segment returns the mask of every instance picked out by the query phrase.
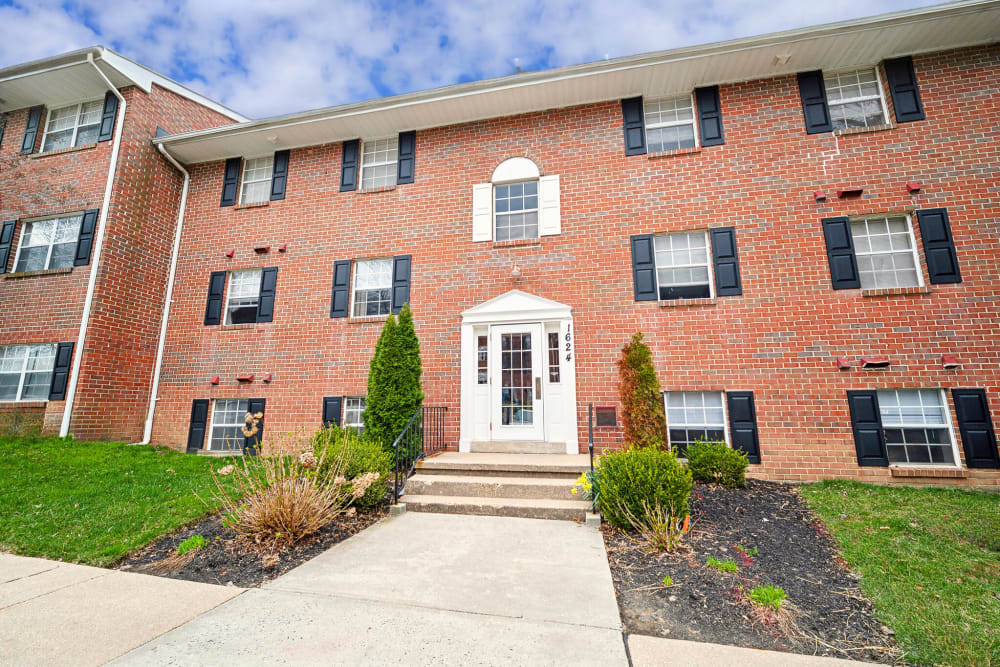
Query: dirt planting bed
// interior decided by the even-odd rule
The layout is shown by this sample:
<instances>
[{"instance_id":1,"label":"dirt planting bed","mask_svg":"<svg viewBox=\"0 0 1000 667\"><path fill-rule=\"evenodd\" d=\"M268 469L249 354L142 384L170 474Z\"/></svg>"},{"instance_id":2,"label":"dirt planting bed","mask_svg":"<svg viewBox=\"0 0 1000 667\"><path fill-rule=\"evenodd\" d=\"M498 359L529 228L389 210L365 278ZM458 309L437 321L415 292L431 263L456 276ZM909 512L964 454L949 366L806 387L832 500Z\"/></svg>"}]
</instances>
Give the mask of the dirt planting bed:
<instances>
[{"instance_id":1,"label":"dirt planting bed","mask_svg":"<svg viewBox=\"0 0 1000 667\"><path fill-rule=\"evenodd\" d=\"M622 617L627 632L681 639L887 663L899 662L901 653L894 644L891 634L874 616L874 608L859 589L857 577L850 572L821 524L814 518L793 486L751 480L743 490L698 484L693 490L691 506L692 527L683 547L674 553L653 552L637 535L616 530L605 524L603 530ZM748 592L760 583L781 586L788 596L778 612L767 611L749 601ZM738 571L726 573L705 565L709 556L722 561L732 559Z\"/></svg>"}]
</instances>

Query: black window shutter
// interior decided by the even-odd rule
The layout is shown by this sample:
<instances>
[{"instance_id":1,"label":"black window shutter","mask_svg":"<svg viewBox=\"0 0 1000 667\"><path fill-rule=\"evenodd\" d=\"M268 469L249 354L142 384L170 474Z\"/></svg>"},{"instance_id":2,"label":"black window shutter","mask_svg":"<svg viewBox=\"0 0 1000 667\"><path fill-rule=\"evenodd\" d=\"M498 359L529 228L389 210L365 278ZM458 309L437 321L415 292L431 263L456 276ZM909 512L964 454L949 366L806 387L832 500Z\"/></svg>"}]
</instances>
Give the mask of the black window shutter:
<instances>
[{"instance_id":1,"label":"black window shutter","mask_svg":"<svg viewBox=\"0 0 1000 667\"><path fill-rule=\"evenodd\" d=\"M989 411L985 389L953 389L952 393L956 409L956 414L965 454L966 466L970 468L1000 468L996 437Z\"/></svg>"},{"instance_id":2,"label":"black window shutter","mask_svg":"<svg viewBox=\"0 0 1000 667\"><path fill-rule=\"evenodd\" d=\"M267 267L262 269L258 306L256 320L258 322L271 322L273 318L275 302L276 286L276 282L278 271L278 267Z\"/></svg>"},{"instance_id":3,"label":"black window shutter","mask_svg":"<svg viewBox=\"0 0 1000 667\"><path fill-rule=\"evenodd\" d=\"M73 353L74 346L73 342L58 343L48 401L65 400Z\"/></svg>"},{"instance_id":4,"label":"black window shutter","mask_svg":"<svg viewBox=\"0 0 1000 667\"><path fill-rule=\"evenodd\" d=\"M330 317L335 318L347 317L349 309L351 260L341 260L334 263L334 270L332 295Z\"/></svg>"},{"instance_id":5,"label":"black window shutter","mask_svg":"<svg viewBox=\"0 0 1000 667\"><path fill-rule=\"evenodd\" d=\"M272 182L270 196L270 201L283 200L285 197L288 173L290 150L283 150L274 152L273 161Z\"/></svg>"},{"instance_id":6,"label":"black window shutter","mask_svg":"<svg viewBox=\"0 0 1000 667\"><path fill-rule=\"evenodd\" d=\"M6 127L7 121L7 113L0 113L0 145L1 147Z\"/></svg>"},{"instance_id":7,"label":"black window shutter","mask_svg":"<svg viewBox=\"0 0 1000 667\"><path fill-rule=\"evenodd\" d=\"M16 220L10 220L0 223L0 274L6 273L10 257L13 239L16 226Z\"/></svg>"},{"instance_id":8,"label":"black window shutter","mask_svg":"<svg viewBox=\"0 0 1000 667\"><path fill-rule=\"evenodd\" d=\"M888 466L888 460L877 395L876 391L849 391L847 392L858 463L862 466Z\"/></svg>"},{"instance_id":9,"label":"black window shutter","mask_svg":"<svg viewBox=\"0 0 1000 667\"><path fill-rule=\"evenodd\" d=\"M257 425L257 433L245 437L243 451L244 455L257 456L260 452L260 445L263 439L264 425L263 417ZM251 414L264 413L266 400L262 397L248 400L248 410Z\"/></svg>"},{"instance_id":10,"label":"black window shutter","mask_svg":"<svg viewBox=\"0 0 1000 667\"><path fill-rule=\"evenodd\" d=\"M727 392L727 402L730 426L730 433L733 447L746 453L751 464L759 464L761 460L753 392L745 391Z\"/></svg>"},{"instance_id":11,"label":"black window shutter","mask_svg":"<svg viewBox=\"0 0 1000 667\"><path fill-rule=\"evenodd\" d=\"M638 155L646 153L646 147L644 121L643 100L642 96L621 100L623 119L625 150L625 155Z\"/></svg>"},{"instance_id":12,"label":"black window shutter","mask_svg":"<svg viewBox=\"0 0 1000 667\"><path fill-rule=\"evenodd\" d=\"M334 425L340 426L341 421L342 404L343 397L339 396L333 397L323 397L323 403L322 416L324 429Z\"/></svg>"},{"instance_id":13,"label":"black window shutter","mask_svg":"<svg viewBox=\"0 0 1000 667\"><path fill-rule=\"evenodd\" d=\"M29 154L34 152L44 106L39 105L30 109L27 120L25 133L22 142L21 153L25 154Z\"/></svg>"},{"instance_id":14,"label":"black window shutter","mask_svg":"<svg viewBox=\"0 0 1000 667\"><path fill-rule=\"evenodd\" d=\"M828 105L822 71L817 71L798 73L798 82L806 127L808 134L830 132L833 128Z\"/></svg>"},{"instance_id":15,"label":"black window shutter","mask_svg":"<svg viewBox=\"0 0 1000 667\"><path fill-rule=\"evenodd\" d=\"M402 255L393 257L392 293L391 300L392 313L398 314L405 303L409 302L410 289L411 259L411 255Z\"/></svg>"},{"instance_id":16,"label":"black window shutter","mask_svg":"<svg viewBox=\"0 0 1000 667\"><path fill-rule=\"evenodd\" d=\"M112 139L119 101L117 96L113 92L108 91L105 96L98 139L99 142L104 142Z\"/></svg>"},{"instance_id":17,"label":"black window shutter","mask_svg":"<svg viewBox=\"0 0 1000 667\"><path fill-rule=\"evenodd\" d=\"M397 184L414 183L415 167L415 131L409 131L407 132L401 132L398 137Z\"/></svg>"},{"instance_id":18,"label":"black window shutter","mask_svg":"<svg viewBox=\"0 0 1000 667\"><path fill-rule=\"evenodd\" d=\"M221 322L225 289L226 277L226 271L217 271L211 273L204 324L207 325L217 325Z\"/></svg>"},{"instance_id":19,"label":"black window shutter","mask_svg":"<svg viewBox=\"0 0 1000 667\"><path fill-rule=\"evenodd\" d=\"M99 210L94 209L85 211L82 217L81 225L74 260L74 266L83 266L88 264L91 257Z\"/></svg>"},{"instance_id":20,"label":"black window shutter","mask_svg":"<svg viewBox=\"0 0 1000 667\"><path fill-rule=\"evenodd\" d=\"M929 273L929 279L932 284L961 283L962 281L948 215L947 210L943 208L917 210L918 219L924 251Z\"/></svg>"},{"instance_id":21,"label":"black window shutter","mask_svg":"<svg viewBox=\"0 0 1000 667\"><path fill-rule=\"evenodd\" d=\"M724 138L718 85L695 89L698 112L702 146L724 145Z\"/></svg>"},{"instance_id":22,"label":"black window shutter","mask_svg":"<svg viewBox=\"0 0 1000 667\"><path fill-rule=\"evenodd\" d=\"M860 288L861 284L851 231L849 217L826 218L822 220L824 234L833 288L840 289Z\"/></svg>"},{"instance_id":23,"label":"black window shutter","mask_svg":"<svg viewBox=\"0 0 1000 667\"><path fill-rule=\"evenodd\" d=\"M342 152L342 167L340 189L341 192L356 190L358 179L359 155L359 139L343 141Z\"/></svg>"},{"instance_id":24,"label":"black window shutter","mask_svg":"<svg viewBox=\"0 0 1000 667\"><path fill-rule=\"evenodd\" d=\"M925 116L911 57L908 56L884 61L890 92L893 102L896 121L901 123L924 120Z\"/></svg>"},{"instance_id":25,"label":"black window shutter","mask_svg":"<svg viewBox=\"0 0 1000 667\"><path fill-rule=\"evenodd\" d=\"M726 296L741 295L742 291L737 250L734 227L710 229L710 235L714 265L716 292L719 296Z\"/></svg>"},{"instance_id":26,"label":"black window shutter","mask_svg":"<svg viewBox=\"0 0 1000 667\"><path fill-rule=\"evenodd\" d=\"M238 184L242 159L238 157L226 159L225 165L223 185L220 206L233 206L236 202L238 190Z\"/></svg>"},{"instance_id":27,"label":"black window shutter","mask_svg":"<svg viewBox=\"0 0 1000 667\"><path fill-rule=\"evenodd\" d=\"M635 235L630 237L633 270L634 292L634 301L658 300L656 273L653 246L653 234Z\"/></svg>"},{"instance_id":28,"label":"black window shutter","mask_svg":"<svg viewBox=\"0 0 1000 667\"><path fill-rule=\"evenodd\" d=\"M208 399L195 399L192 404L192 408L187 445L187 453L194 453L203 449L207 427L208 417L210 402Z\"/></svg>"}]
</instances>

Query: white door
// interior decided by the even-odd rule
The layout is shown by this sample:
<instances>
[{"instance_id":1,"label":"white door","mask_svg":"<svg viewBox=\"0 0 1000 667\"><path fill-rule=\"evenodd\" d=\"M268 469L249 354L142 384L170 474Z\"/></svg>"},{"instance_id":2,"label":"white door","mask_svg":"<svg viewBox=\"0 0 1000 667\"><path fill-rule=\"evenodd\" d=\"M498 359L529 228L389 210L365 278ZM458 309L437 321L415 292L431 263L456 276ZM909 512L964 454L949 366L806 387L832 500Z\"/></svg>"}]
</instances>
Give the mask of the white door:
<instances>
[{"instance_id":1,"label":"white door","mask_svg":"<svg viewBox=\"0 0 1000 667\"><path fill-rule=\"evenodd\" d=\"M494 440L519 440L544 441L542 390L542 356L545 352L542 324L528 324L492 326L491 331L492 372L491 411L492 436Z\"/></svg>"}]
</instances>

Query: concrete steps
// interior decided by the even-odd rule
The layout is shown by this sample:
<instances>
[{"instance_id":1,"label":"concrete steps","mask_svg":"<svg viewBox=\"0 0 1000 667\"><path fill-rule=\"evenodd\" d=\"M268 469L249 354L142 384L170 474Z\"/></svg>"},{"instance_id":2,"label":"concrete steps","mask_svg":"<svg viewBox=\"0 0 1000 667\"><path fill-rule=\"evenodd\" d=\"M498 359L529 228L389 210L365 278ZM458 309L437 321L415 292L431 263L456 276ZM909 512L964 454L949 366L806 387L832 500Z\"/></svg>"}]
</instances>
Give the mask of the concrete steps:
<instances>
[{"instance_id":1,"label":"concrete steps","mask_svg":"<svg viewBox=\"0 0 1000 667\"><path fill-rule=\"evenodd\" d=\"M589 457L554 454L461 453L447 452L419 461L414 475L406 482L405 493L400 502L405 504L408 511L518 517L584 521L591 507L589 502L572 493L574 483L581 473L589 469Z\"/></svg>"},{"instance_id":2,"label":"concrete steps","mask_svg":"<svg viewBox=\"0 0 1000 667\"><path fill-rule=\"evenodd\" d=\"M519 441L475 441L470 443L470 452L475 453L534 454L566 454L566 444L562 442L541 442Z\"/></svg>"}]
</instances>

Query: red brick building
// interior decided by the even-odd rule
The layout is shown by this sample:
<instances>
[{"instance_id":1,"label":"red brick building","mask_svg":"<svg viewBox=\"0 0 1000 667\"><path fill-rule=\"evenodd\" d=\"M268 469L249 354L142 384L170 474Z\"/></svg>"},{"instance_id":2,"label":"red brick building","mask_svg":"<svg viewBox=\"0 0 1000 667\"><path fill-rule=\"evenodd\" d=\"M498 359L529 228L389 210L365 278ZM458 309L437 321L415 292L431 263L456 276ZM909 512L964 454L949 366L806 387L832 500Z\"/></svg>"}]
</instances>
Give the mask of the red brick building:
<instances>
[{"instance_id":1,"label":"red brick building","mask_svg":"<svg viewBox=\"0 0 1000 667\"><path fill-rule=\"evenodd\" d=\"M234 123L244 117L103 47L96 47L0 70L0 425L16 431L70 432L84 438L140 440L146 415L164 295L183 179L150 142L158 131L181 132Z\"/></svg>"},{"instance_id":2,"label":"red brick building","mask_svg":"<svg viewBox=\"0 0 1000 667\"><path fill-rule=\"evenodd\" d=\"M719 438L750 453L755 476L795 482L829 477L996 487L1000 482L996 440L990 414L1000 403L1000 239L1000 3L981 1L508 77L154 139L191 174L161 363L155 370L151 441L196 452L222 448L250 409L264 411L268 438L331 421L359 425L371 352L386 315L409 301L422 345L426 404L448 407L446 438L459 451L489 450L492 444L518 442L526 451L586 451L588 405L599 409L594 435L599 448L620 445L615 359L634 331L644 332L658 369L671 444L679 448L699 437ZM131 424L140 425L144 406L129 404ZM154 261L171 262L167 240Z\"/></svg>"}]
</instances>

